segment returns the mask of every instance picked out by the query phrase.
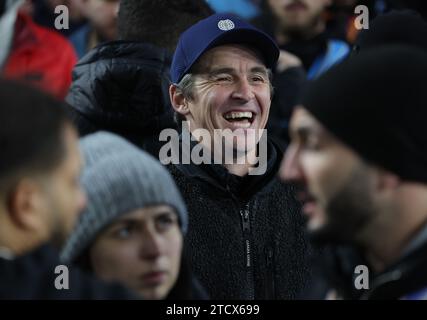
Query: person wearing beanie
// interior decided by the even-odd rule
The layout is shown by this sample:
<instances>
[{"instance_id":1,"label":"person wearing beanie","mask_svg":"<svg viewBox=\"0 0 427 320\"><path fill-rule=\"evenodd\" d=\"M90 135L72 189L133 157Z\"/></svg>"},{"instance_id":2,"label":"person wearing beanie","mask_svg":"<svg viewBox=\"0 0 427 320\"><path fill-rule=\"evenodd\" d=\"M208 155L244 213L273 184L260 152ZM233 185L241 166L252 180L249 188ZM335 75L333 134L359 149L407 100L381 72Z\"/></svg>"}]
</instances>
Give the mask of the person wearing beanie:
<instances>
[{"instance_id":1,"label":"person wearing beanie","mask_svg":"<svg viewBox=\"0 0 427 320\"><path fill-rule=\"evenodd\" d=\"M87 206L62 250L61 258L64 263L74 262L84 269L93 272L100 278L107 281L117 281L139 293L145 299L166 299L173 292L180 292L180 299L199 298L191 292L192 280L182 258L183 250L183 237L187 231L188 219L185 205L168 171L153 157L115 134L100 131L81 139L80 146L85 162L81 183L87 194Z\"/></svg>"},{"instance_id":2,"label":"person wearing beanie","mask_svg":"<svg viewBox=\"0 0 427 320\"><path fill-rule=\"evenodd\" d=\"M303 211L307 221L307 230L313 242L327 246L326 267L323 279L324 288L333 288L333 296L346 299L427 299L427 129L425 122L427 115L427 53L418 47L399 45L387 45L365 50L332 69L308 86L301 103L296 109L292 117L290 131L292 141L281 168L281 177L287 181L293 181L300 186L299 198L304 204Z\"/></svg>"}]
</instances>

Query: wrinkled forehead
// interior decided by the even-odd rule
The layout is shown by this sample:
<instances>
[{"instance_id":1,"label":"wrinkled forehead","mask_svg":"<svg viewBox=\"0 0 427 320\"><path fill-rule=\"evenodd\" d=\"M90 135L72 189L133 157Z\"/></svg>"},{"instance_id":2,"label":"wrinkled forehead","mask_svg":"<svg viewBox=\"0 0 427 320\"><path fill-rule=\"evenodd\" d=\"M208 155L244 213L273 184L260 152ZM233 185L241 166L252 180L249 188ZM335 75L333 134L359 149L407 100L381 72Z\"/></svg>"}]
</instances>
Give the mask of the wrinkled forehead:
<instances>
[{"instance_id":1,"label":"wrinkled forehead","mask_svg":"<svg viewBox=\"0 0 427 320\"><path fill-rule=\"evenodd\" d=\"M219 67L230 67L234 63L238 61L251 61L251 65L268 70L262 56L261 52L255 48L249 46L244 44L226 44L228 45L223 45L212 48L207 51L199 58L191 69L191 72L207 72L211 70L215 69Z\"/></svg>"}]
</instances>

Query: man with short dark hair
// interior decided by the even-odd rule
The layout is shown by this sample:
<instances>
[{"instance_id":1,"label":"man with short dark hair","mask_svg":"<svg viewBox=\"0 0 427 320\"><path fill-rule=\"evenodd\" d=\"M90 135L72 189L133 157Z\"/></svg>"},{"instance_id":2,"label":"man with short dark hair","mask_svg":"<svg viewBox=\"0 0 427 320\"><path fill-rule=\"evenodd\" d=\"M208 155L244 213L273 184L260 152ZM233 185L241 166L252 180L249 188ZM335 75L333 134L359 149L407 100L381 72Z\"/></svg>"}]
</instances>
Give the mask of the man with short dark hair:
<instances>
[{"instance_id":1,"label":"man with short dark hair","mask_svg":"<svg viewBox=\"0 0 427 320\"><path fill-rule=\"evenodd\" d=\"M256 28L232 15L217 13L192 26L183 33L176 50L171 68L172 83L170 90L172 104L180 119L185 119L179 149L183 160L188 154L190 162L173 162L169 167L188 206L190 224L187 237L192 267L212 299L289 299L296 298L300 290L305 287L309 276L309 268L306 260L307 246L302 230L302 220L299 212L300 208L294 197L292 185L280 183L276 177L281 159L281 153L277 145L268 140L264 129L268 118L272 93L271 70L275 65L280 52L271 38ZM203 153L203 162L199 164L198 153ZM189 144L191 154L185 153ZM186 136L191 137L192 141L186 141ZM233 161L227 161L227 153Z\"/></svg>"},{"instance_id":2,"label":"man with short dark hair","mask_svg":"<svg viewBox=\"0 0 427 320\"><path fill-rule=\"evenodd\" d=\"M204 0L181 0L177 1L159 0L122 0L118 15L119 41L110 42L93 49L79 61L73 72L73 82L66 100L71 105L69 110L80 134L84 135L101 130L111 131L118 134L157 157L160 146L158 133L165 128L174 128L173 114L168 92L170 82L169 71L171 56L181 32L197 21L208 16L211 12Z\"/></svg>"},{"instance_id":3,"label":"man with short dark hair","mask_svg":"<svg viewBox=\"0 0 427 320\"><path fill-rule=\"evenodd\" d=\"M75 269L69 269L68 290L59 290L55 286L55 269L59 264L58 251L72 229L79 213L85 205L85 197L79 185L79 177L81 162L78 147L77 133L65 115L62 104L48 96L16 83L0 80L0 142L2 155L0 159L0 299L30 299L131 298L130 294L118 287L111 287L98 283L94 279L88 278Z\"/></svg>"},{"instance_id":4,"label":"man with short dark hair","mask_svg":"<svg viewBox=\"0 0 427 320\"><path fill-rule=\"evenodd\" d=\"M425 122L427 115L427 54L419 48L387 45L363 50L358 54L332 69L310 85L305 94L301 106L297 107L292 117L290 129L292 142L287 151L280 175L286 180L296 182L302 186L298 196L304 204L303 211L308 220L307 229L313 241L319 244L328 245L330 254L325 254L323 281L328 289L335 289L331 297L351 299L427 299L427 134Z\"/></svg>"}]
</instances>

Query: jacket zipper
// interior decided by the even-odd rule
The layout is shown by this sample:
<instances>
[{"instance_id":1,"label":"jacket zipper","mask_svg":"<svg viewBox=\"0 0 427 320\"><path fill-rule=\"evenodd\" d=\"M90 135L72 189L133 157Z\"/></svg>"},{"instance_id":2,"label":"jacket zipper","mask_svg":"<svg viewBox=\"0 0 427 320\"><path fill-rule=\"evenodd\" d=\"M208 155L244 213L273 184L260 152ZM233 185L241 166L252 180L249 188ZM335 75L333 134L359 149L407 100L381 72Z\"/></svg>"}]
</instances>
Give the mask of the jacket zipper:
<instances>
[{"instance_id":1,"label":"jacket zipper","mask_svg":"<svg viewBox=\"0 0 427 320\"><path fill-rule=\"evenodd\" d=\"M254 282L252 254L251 232L250 217L249 204L246 204L245 209L241 209L240 212L242 223L242 227L244 239L245 260L246 274L247 280L249 287L249 299L255 299L254 288Z\"/></svg>"},{"instance_id":2,"label":"jacket zipper","mask_svg":"<svg viewBox=\"0 0 427 320\"><path fill-rule=\"evenodd\" d=\"M274 251L272 247L268 246L265 251L266 255L267 272L266 283L266 292L265 297L268 301L269 300L275 299L275 293L274 272Z\"/></svg>"}]
</instances>

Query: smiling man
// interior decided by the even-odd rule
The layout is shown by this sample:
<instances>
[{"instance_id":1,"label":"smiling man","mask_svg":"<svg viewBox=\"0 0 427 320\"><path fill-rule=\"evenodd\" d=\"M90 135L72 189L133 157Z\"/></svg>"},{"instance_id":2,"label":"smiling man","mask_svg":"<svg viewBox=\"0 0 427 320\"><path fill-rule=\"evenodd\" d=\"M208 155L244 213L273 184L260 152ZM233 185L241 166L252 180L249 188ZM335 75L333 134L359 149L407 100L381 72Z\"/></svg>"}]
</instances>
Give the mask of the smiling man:
<instances>
[{"instance_id":1,"label":"smiling man","mask_svg":"<svg viewBox=\"0 0 427 320\"><path fill-rule=\"evenodd\" d=\"M317 80L308 88L301 106L297 107L292 117L290 129L292 142L288 149L280 174L285 180L297 182L302 186L298 196L304 204L303 211L308 220L307 228L313 242L330 245L335 258L324 275L333 275L326 279L341 299L427 299L427 138L425 120L426 116L427 56L423 50L402 46L381 46L363 52L331 70ZM356 284L357 268L362 264L368 266L370 275L362 291ZM343 245L350 247L360 257L356 260L350 259L349 250L343 255Z\"/></svg>"},{"instance_id":2,"label":"smiling man","mask_svg":"<svg viewBox=\"0 0 427 320\"><path fill-rule=\"evenodd\" d=\"M231 15L216 14L194 25L182 34L173 59L171 74L173 83L170 88L171 101L179 120L185 120L184 129L190 131L194 140L191 147L203 147L211 152L218 142L215 138L228 132L233 134L236 139L222 146L226 152L234 152L238 158L243 154L246 160L242 163L203 164L199 166L194 163L173 165L169 167L188 205L190 225L187 237L190 249L190 259L195 272L213 299L292 299L305 285L310 272L306 262L307 246L302 230L302 218L299 213L300 208L294 197L292 185L282 183L276 178L281 159L281 152L275 144L266 139L266 131L262 137L256 133L264 128L268 119L272 90L270 75L279 55L277 47L271 38L247 23ZM253 175L249 174L262 150L265 142L266 169L263 174ZM210 133L207 138L198 139L197 131L203 129Z\"/></svg>"}]
</instances>

